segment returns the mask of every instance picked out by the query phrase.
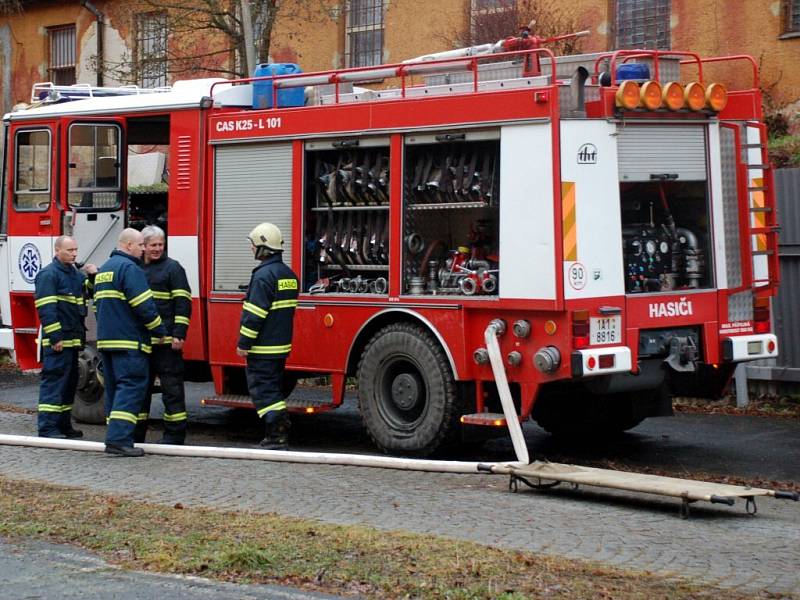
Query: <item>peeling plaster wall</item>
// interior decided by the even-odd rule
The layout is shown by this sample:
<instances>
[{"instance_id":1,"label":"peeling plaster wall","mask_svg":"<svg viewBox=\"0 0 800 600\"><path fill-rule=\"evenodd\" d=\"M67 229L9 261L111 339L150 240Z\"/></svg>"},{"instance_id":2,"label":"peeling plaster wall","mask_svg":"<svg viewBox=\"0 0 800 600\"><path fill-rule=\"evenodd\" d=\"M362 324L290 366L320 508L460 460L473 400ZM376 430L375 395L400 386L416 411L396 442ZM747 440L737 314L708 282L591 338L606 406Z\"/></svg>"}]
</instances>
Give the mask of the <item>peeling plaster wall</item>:
<instances>
[{"instance_id":1,"label":"peeling plaster wall","mask_svg":"<svg viewBox=\"0 0 800 600\"><path fill-rule=\"evenodd\" d=\"M13 63L12 63L11 29L7 24L0 27L0 52L2 56L2 62L0 62L0 87L2 95L0 98L1 103L0 110L3 114L9 111L12 106L12 92L11 88Z\"/></svg>"}]
</instances>

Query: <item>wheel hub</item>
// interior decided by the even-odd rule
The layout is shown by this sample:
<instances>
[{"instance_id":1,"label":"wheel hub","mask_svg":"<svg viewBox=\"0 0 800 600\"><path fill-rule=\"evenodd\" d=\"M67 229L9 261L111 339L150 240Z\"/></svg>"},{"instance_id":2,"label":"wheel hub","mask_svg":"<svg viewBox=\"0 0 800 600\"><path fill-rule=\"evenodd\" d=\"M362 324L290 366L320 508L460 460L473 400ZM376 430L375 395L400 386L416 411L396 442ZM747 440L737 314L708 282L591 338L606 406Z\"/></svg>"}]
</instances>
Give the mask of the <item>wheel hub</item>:
<instances>
[{"instance_id":1,"label":"wheel hub","mask_svg":"<svg viewBox=\"0 0 800 600\"><path fill-rule=\"evenodd\" d=\"M397 376L393 381L391 387L392 400L395 405L402 410L411 410L419 401L420 397L421 383L418 378L411 374L403 373Z\"/></svg>"}]
</instances>

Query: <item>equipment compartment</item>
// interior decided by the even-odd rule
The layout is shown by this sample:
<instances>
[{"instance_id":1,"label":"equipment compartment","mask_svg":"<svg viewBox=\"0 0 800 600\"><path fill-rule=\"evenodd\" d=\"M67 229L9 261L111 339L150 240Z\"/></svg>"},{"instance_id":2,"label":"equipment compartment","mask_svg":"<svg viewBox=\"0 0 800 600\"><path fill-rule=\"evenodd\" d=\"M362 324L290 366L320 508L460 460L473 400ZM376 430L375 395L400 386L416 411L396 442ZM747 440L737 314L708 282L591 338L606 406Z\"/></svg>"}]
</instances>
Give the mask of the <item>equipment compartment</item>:
<instances>
[{"instance_id":1,"label":"equipment compartment","mask_svg":"<svg viewBox=\"0 0 800 600\"><path fill-rule=\"evenodd\" d=\"M317 294L343 293L354 294L388 294L389 242L389 154L388 139L326 141L306 143L305 223L306 233L304 291Z\"/></svg>"},{"instance_id":2,"label":"equipment compartment","mask_svg":"<svg viewBox=\"0 0 800 600\"><path fill-rule=\"evenodd\" d=\"M710 223L706 181L653 181L621 184L621 198L623 257L627 293L661 292L708 288L712 286Z\"/></svg>"},{"instance_id":3,"label":"equipment compartment","mask_svg":"<svg viewBox=\"0 0 800 600\"><path fill-rule=\"evenodd\" d=\"M404 173L403 293L414 295L432 295L445 294L469 296L497 295L500 259L498 255L500 144L496 132L471 132L406 138Z\"/></svg>"}]
</instances>

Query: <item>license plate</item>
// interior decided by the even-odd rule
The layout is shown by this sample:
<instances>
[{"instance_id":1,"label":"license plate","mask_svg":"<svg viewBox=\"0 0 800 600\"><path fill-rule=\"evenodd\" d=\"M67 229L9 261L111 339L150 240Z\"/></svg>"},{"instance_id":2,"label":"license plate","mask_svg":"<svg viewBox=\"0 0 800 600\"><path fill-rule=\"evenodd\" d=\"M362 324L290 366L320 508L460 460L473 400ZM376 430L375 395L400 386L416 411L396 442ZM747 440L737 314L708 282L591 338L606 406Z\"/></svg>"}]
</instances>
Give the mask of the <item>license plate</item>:
<instances>
[{"instance_id":1,"label":"license plate","mask_svg":"<svg viewBox=\"0 0 800 600\"><path fill-rule=\"evenodd\" d=\"M611 344L616 344L621 343L621 316L610 316L612 317L590 318L590 345Z\"/></svg>"},{"instance_id":2,"label":"license plate","mask_svg":"<svg viewBox=\"0 0 800 600\"><path fill-rule=\"evenodd\" d=\"M747 343L747 347L748 355L752 355L761 354L763 351L762 341L752 341Z\"/></svg>"}]
</instances>

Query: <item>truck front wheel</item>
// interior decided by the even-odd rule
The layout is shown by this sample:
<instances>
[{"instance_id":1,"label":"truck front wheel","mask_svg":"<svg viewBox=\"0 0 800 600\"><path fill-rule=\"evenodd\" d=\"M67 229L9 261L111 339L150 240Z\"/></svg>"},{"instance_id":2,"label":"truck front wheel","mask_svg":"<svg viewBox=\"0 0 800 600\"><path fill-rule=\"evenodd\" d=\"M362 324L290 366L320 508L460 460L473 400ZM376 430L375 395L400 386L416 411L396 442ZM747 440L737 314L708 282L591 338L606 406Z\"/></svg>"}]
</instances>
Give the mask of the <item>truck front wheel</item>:
<instances>
[{"instance_id":1,"label":"truck front wheel","mask_svg":"<svg viewBox=\"0 0 800 600\"><path fill-rule=\"evenodd\" d=\"M456 387L448 360L438 341L423 328L412 324L393 324L378 331L367 345L359 363L357 376L360 413L370 436L376 445L386 453L420 456L427 456L452 436L457 429L458 416Z\"/></svg>"}]
</instances>

